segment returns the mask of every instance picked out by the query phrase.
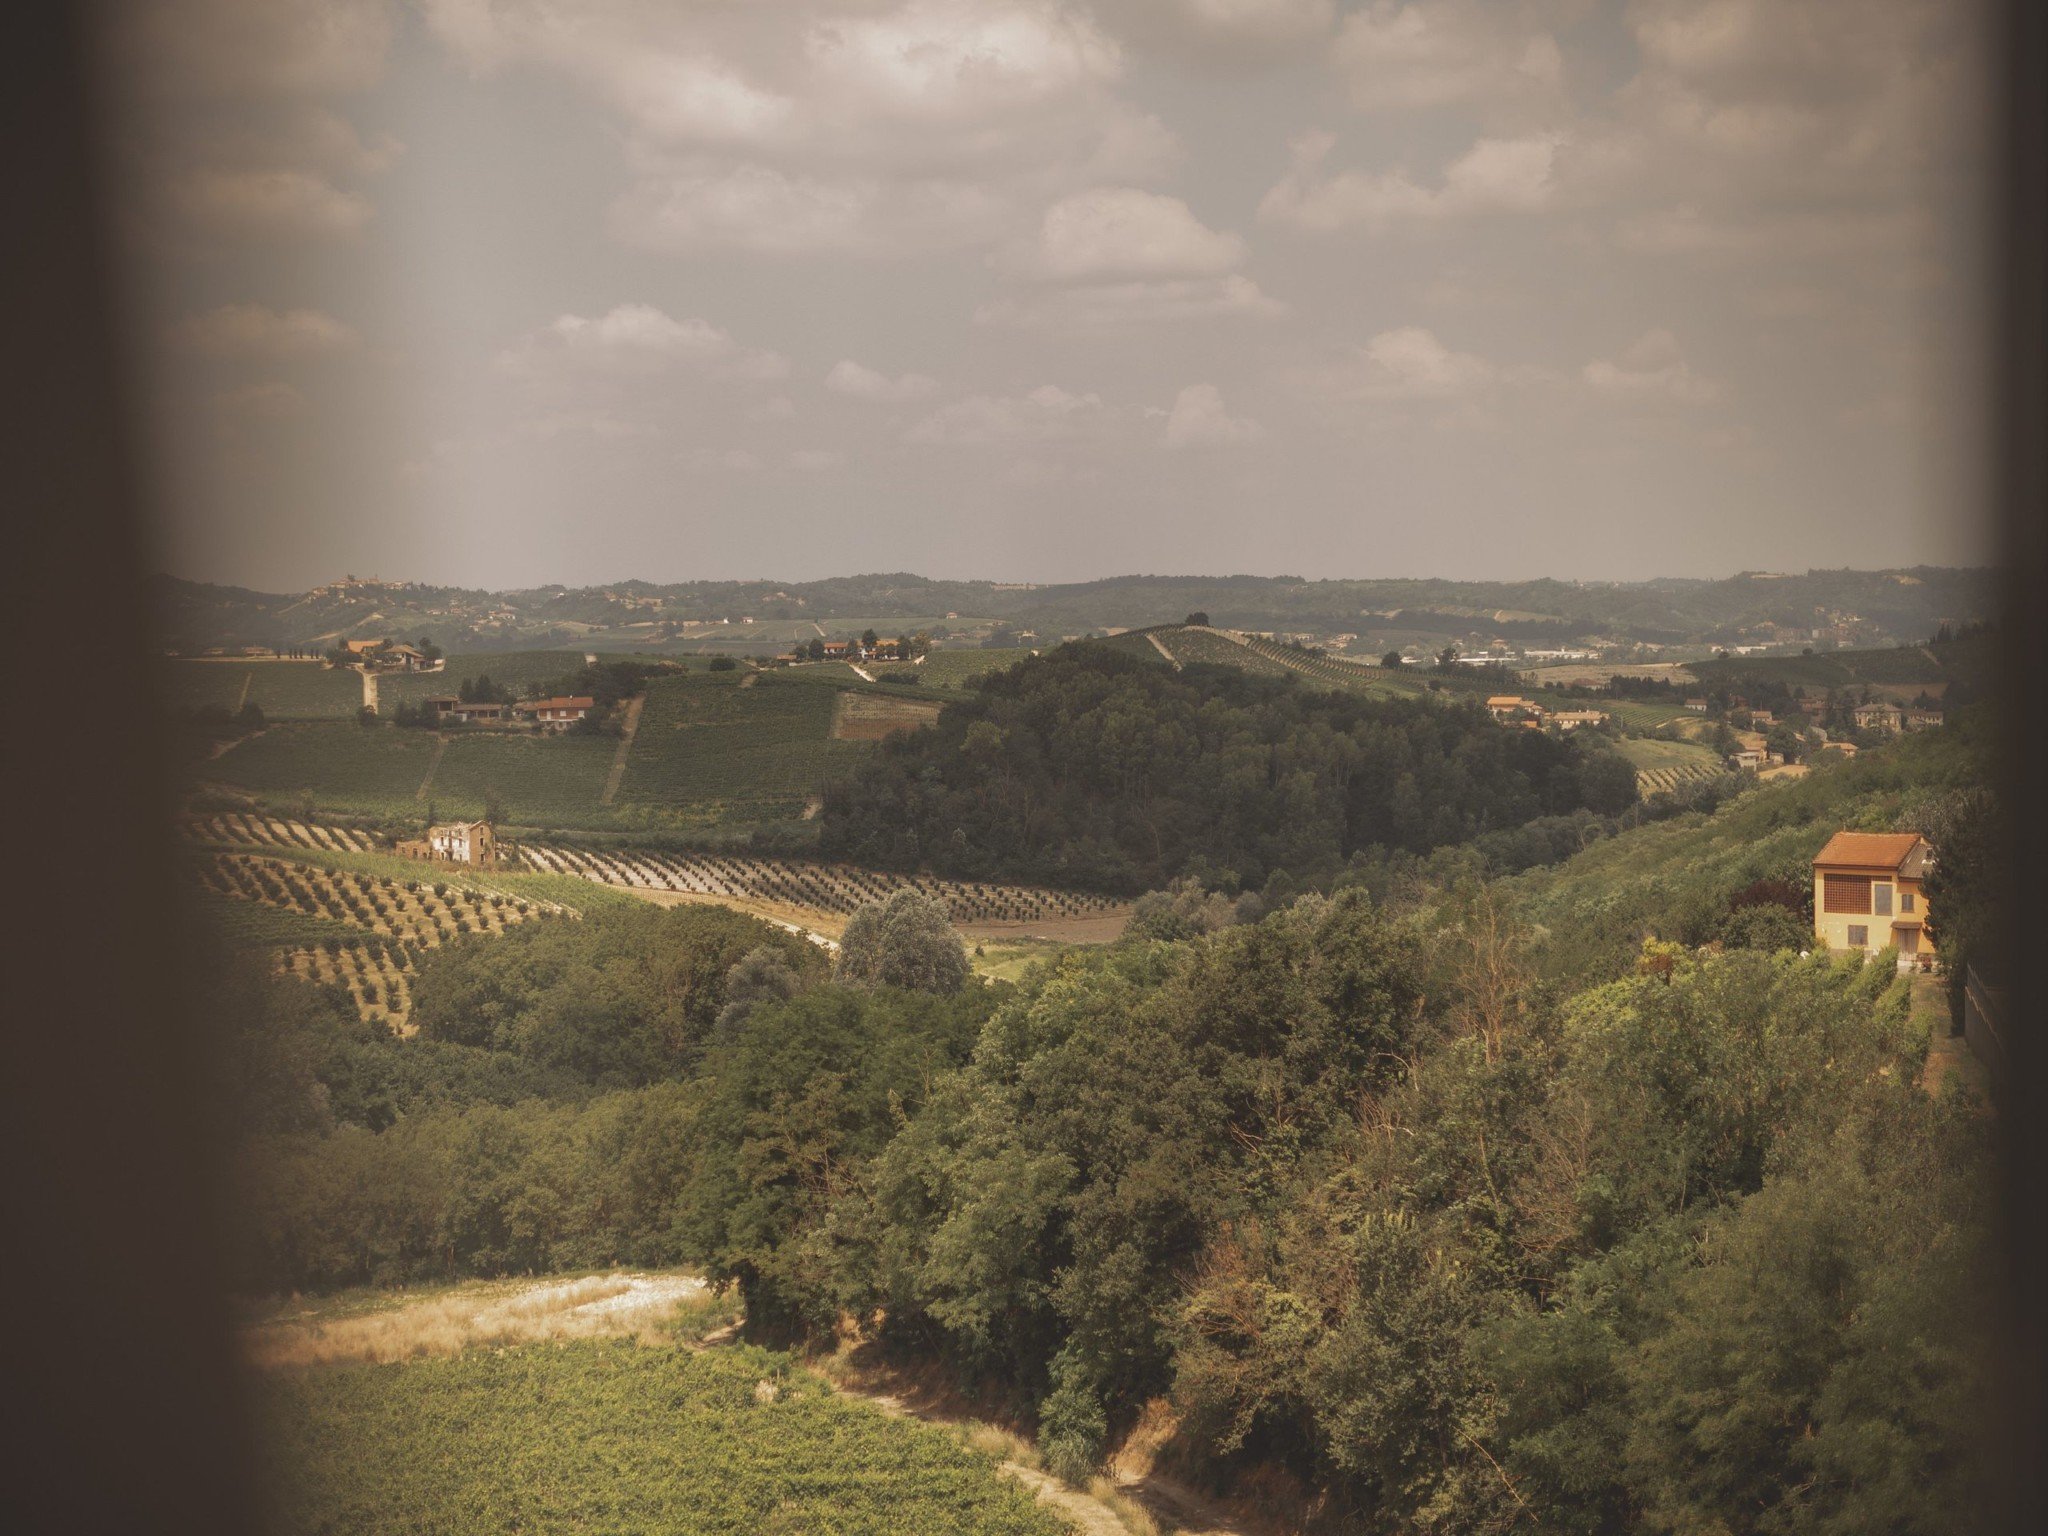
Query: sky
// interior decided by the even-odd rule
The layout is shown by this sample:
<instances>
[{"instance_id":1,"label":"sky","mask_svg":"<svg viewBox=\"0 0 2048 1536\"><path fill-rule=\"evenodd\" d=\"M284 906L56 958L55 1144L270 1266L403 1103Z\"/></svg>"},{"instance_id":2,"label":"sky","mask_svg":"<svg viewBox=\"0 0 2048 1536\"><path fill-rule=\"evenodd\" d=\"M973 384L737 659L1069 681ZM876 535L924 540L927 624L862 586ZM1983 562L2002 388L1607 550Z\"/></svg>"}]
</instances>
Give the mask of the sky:
<instances>
[{"instance_id":1,"label":"sky","mask_svg":"<svg viewBox=\"0 0 2048 1536\"><path fill-rule=\"evenodd\" d=\"M660 0L139 0L115 14L107 45L123 113L112 136L148 445L160 471L160 562L178 575L290 591L351 573L482 587L886 572L1043 583L1128 573L1622 579L1843 565L1973 564L1989 558L1982 500L1983 85L1979 12L1952 0Z\"/></svg>"}]
</instances>

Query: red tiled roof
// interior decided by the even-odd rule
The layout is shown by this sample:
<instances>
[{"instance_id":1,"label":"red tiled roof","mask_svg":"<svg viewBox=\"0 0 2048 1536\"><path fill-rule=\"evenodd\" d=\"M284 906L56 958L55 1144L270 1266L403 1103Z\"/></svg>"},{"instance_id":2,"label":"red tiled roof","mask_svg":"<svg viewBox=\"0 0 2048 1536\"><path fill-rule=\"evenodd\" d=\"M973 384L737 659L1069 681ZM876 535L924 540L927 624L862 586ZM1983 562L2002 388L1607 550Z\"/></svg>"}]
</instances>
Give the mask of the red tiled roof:
<instances>
[{"instance_id":1,"label":"red tiled roof","mask_svg":"<svg viewBox=\"0 0 2048 1536\"><path fill-rule=\"evenodd\" d=\"M1835 833L1814 860L1816 866L1843 866L1897 869L1923 839L1917 833L1876 834L1842 831Z\"/></svg>"},{"instance_id":2,"label":"red tiled roof","mask_svg":"<svg viewBox=\"0 0 2048 1536\"><path fill-rule=\"evenodd\" d=\"M594 707L594 698L585 696L566 696L522 702L517 707L522 710L537 712L553 710L576 709L588 710Z\"/></svg>"}]
</instances>

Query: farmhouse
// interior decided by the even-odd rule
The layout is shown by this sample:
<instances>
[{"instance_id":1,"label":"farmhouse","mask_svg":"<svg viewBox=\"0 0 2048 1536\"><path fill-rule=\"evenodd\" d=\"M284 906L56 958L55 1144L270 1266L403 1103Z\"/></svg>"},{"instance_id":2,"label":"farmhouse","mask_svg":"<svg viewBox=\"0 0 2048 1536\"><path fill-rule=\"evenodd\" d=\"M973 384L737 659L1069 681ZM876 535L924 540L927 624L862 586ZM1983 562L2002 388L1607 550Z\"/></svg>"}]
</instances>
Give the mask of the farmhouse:
<instances>
[{"instance_id":1,"label":"farmhouse","mask_svg":"<svg viewBox=\"0 0 2048 1536\"><path fill-rule=\"evenodd\" d=\"M561 730L586 717L594 707L594 699L589 696L559 696L521 702L514 707L520 713L531 717L535 724L544 729Z\"/></svg>"},{"instance_id":2,"label":"farmhouse","mask_svg":"<svg viewBox=\"0 0 2048 1536\"><path fill-rule=\"evenodd\" d=\"M1684 701L1683 708L1689 712L1700 714L1705 714L1708 710L1708 701L1704 698L1689 698Z\"/></svg>"},{"instance_id":3,"label":"farmhouse","mask_svg":"<svg viewBox=\"0 0 2048 1536\"><path fill-rule=\"evenodd\" d=\"M446 701L447 707L439 712L441 721L464 724L477 723L503 723L507 717L507 705L493 701L466 702L458 700ZM430 701L439 704L445 701Z\"/></svg>"},{"instance_id":4,"label":"farmhouse","mask_svg":"<svg viewBox=\"0 0 2048 1536\"><path fill-rule=\"evenodd\" d=\"M444 664L430 659L425 653L407 644L400 643L385 648L375 654L376 665L411 672L436 671Z\"/></svg>"},{"instance_id":5,"label":"farmhouse","mask_svg":"<svg viewBox=\"0 0 2048 1536\"><path fill-rule=\"evenodd\" d=\"M853 642L842 640L836 641L828 640L823 643L823 651L826 659L846 659L854 649Z\"/></svg>"},{"instance_id":6,"label":"farmhouse","mask_svg":"<svg viewBox=\"0 0 2048 1536\"><path fill-rule=\"evenodd\" d=\"M480 821L438 825L428 828L426 843L430 857L477 865L496 864L497 847L494 829L487 821Z\"/></svg>"},{"instance_id":7,"label":"farmhouse","mask_svg":"<svg viewBox=\"0 0 2048 1536\"><path fill-rule=\"evenodd\" d=\"M1854 711L1853 716L1857 729L1882 731L1895 734L1902 729L1902 713L1896 706L1888 703L1876 702L1859 706Z\"/></svg>"},{"instance_id":8,"label":"farmhouse","mask_svg":"<svg viewBox=\"0 0 2048 1536\"><path fill-rule=\"evenodd\" d=\"M1547 713L1541 705L1520 696L1496 695L1487 698L1486 707L1496 720L1518 718L1541 720Z\"/></svg>"},{"instance_id":9,"label":"farmhouse","mask_svg":"<svg viewBox=\"0 0 2048 1536\"><path fill-rule=\"evenodd\" d=\"M1569 732L1583 726L1600 726L1608 723L1609 717L1604 711L1587 709L1560 711L1551 715L1550 720L1560 731Z\"/></svg>"},{"instance_id":10,"label":"farmhouse","mask_svg":"<svg viewBox=\"0 0 2048 1536\"><path fill-rule=\"evenodd\" d=\"M1910 731L1937 729L1944 723L1944 712L1938 709L1913 708L1903 711L1903 729Z\"/></svg>"},{"instance_id":11,"label":"farmhouse","mask_svg":"<svg viewBox=\"0 0 2048 1536\"><path fill-rule=\"evenodd\" d=\"M1926 911L1923 882L1935 859L1931 845L1918 833L1873 834L1842 831L1836 833L1814 859L1815 883L1814 902L1816 938L1830 948L1859 950L1869 956L1896 944L1902 969L1931 969L1935 946L1925 927Z\"/></svg>"}]
</instances>

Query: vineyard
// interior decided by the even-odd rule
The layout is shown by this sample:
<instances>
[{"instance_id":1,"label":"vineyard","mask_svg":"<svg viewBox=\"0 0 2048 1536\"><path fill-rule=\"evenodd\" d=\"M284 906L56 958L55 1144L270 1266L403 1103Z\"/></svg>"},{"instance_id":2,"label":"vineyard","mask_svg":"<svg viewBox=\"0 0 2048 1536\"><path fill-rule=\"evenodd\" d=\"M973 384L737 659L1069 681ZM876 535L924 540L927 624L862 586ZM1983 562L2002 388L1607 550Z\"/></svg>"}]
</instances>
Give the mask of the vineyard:
<instances>
[{"instance_id":1,"label":"vineyard","mask_svg":"<svg viewBox=\"0 0 2048 1536\"><path fill-rule=\"evenodd\" d=\"M355 671L329 668L317 661L165 659L160 664L157 676L159 695L172 710L189 710L212 705L232 712L251 701L271 720L352 718L362 704L362 678Z\"/></svg>"},{"instance_id":2,"label":"vineyard","mask_svg":"<svg viewBox=\"0 0 2048 1536\"><path fill-rule=\"evenodd\" d=\"M259 944L269 939L279 948L278 970L317 982L344 986L363 1018L409 1033L410 977L420 951L468 935L493 936L518 923L567 909L471 883L453 883L422 867L422 878L404 879L262 854L214 850L194 854L190 868L196 886L213 897L250 904L266 913L265 921L232 931L230 937ZM313 919L328 930L324 936L294 930L291 919Z\"/></svg>"},{"instance_id":3,"label":"vineyard","mask_svg":"<svg viewBox=\"0 0 2048 1536\"><path fill-rule=\"evenodd\" d=\"M1029 887L982 884L866 870L849 866L721 853L669 853L645 850L599 850L527 842L519 851L529 867L609 885L775 902L843 916L907 888L944 901L954 922L963 926L1001 922L1050 922L1118 916L1125 906L1102 896Z\"/></svg>"},{"instance_id":4,"label":"vineyard","mask_svg":"<svg viewBox=\"0 0 2048 1536\"><path fill-rule=\"evenodd\" d=\"M1643 797L1672 792L1687 784L1714 778L1726 771L1718 756L1709 749L1692 743L1635 738L1622 740L1616 747L1626 759L1636 767L1638 787Z\"/></svg>"},{"instance_id":5,"label":"vineyard","mask_svg":"<svg viewBox=\"0 0 2048 1536\"><path fill-rule=\"evenodd\" d=\"M799 815L805 800L837 769L857 759L867 745L831 739L838 689L799 684L768 673L707 673L657 680L651 686L626 766L620 800L681 813L692 823L717 823ZM749 677L756 685L740 686Z\"/></svg>"},{"instance_id":6,"label":"vineyard","mask_svg":"<svg viewBox=\"0 0 2048 1536\"><path fill-rule=\"evenodd\" d=\"M280 1499L281 1531L355 1536L404 1530L447 1534L587 1530L627 1535L718 1536L831 1531L846 1536L915 1532L944 1536L1058 1536L1065 1526L961 1436L841 1395L782 1356L746 1346L698 1350L617 1342L577 1341L483 1350L395 1365L347 1365L272 1372L262 1378L259 1402L265 1457Z\"/></svg>"}]
</instances>

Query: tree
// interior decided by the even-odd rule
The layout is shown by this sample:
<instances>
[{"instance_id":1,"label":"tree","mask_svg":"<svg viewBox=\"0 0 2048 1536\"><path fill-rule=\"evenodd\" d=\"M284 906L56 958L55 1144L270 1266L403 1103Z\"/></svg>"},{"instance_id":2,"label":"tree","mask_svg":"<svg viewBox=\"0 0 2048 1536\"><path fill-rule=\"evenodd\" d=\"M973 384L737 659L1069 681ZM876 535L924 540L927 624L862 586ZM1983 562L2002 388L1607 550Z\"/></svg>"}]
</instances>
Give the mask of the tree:
<instances>
[{"instance_id":1,"label":"tree","mask_svg":"<svg viewBox=\"0 0 2048 1536\"><path fill-rule=\"evenodd\" d=\"M873 628L865 629L860 638L860 645L864 654L871 653L878 644L879 637Z\"/></svg>"},{"instance_id":2,"label":"tree","mask_svg":"<svg viewBox=\"0 0 2048 1536\"><path fill-rule=\"evenodd\" d=\"M1397 650L1390 650L1381 657L1381 666L1386 669L1391 670L1399 669L1403 664L1403 658L1401 652Z\"/></svg>"},{"instance_id":3,"label":"tree","mask_svg":"<svg viewBox=\"0 0 2048 1536\"><path fill-rule=\"evenodd\" d=\"M1437 655L1437 663L1440 668L1449 669L1455 665L1460 654L1459 647L1453 643L1443 648Z\"/></svg>"},{"instance_id":4,"label":"tree","mask_svg":"<svg viewBox=\"0 0 2048 1536\"><path fill-rule=\"evenodd\" d=\"M964 947L943 901L903 888L883 903L864 906L854 915L843 934L835 975L840 981L861 987L889 986L944 995L960 991L971 971Z\"/></svg>"},{"instance_id":5,"label":"tree","mask_svg":"<svg viewBox=\"0 0 2048 1536\"><path fill-rule=\"evenodd\" d=\"M791 966L786 952L765 944L749 951L728 970L724 983L725 1002L714 1025L714 1043L729 1042L745 1025L753 1010L762 1004L787 1001L803 989L804 981Z\"/></svg>"},{"instance_id":6,"label":"tree","mask_svg":"<svg viewBox=\"0 0 2048 1536\"><path fill-rule=\"evenodd\" d=\"M814 637L807 642L804 652L811 661L818 661L823 659L825 652L825 643L822 637Z\"/></svg>"},{"instance_id":7,"label":"tree","mask_svg":"<svg viewBox=\"0 0 2048 1536\"><path fill-rule=\"evenodd\" d=\"M1183 622L1187 627L1210 627L1210 615L1205 611L1198 610L1188 613Z\"/></svg>"},{"instance_id":8,"label":"tree","mask_svg":"<svg viewBox=\"0 0 2048 1536\"><path fill-rule=\"evenodd\" d=\"M734 658L728 655L716 655L711 658L707 665L707 670L715 672L723 672L736 670L738 663Z\"/></svg>"}]
</instances>

